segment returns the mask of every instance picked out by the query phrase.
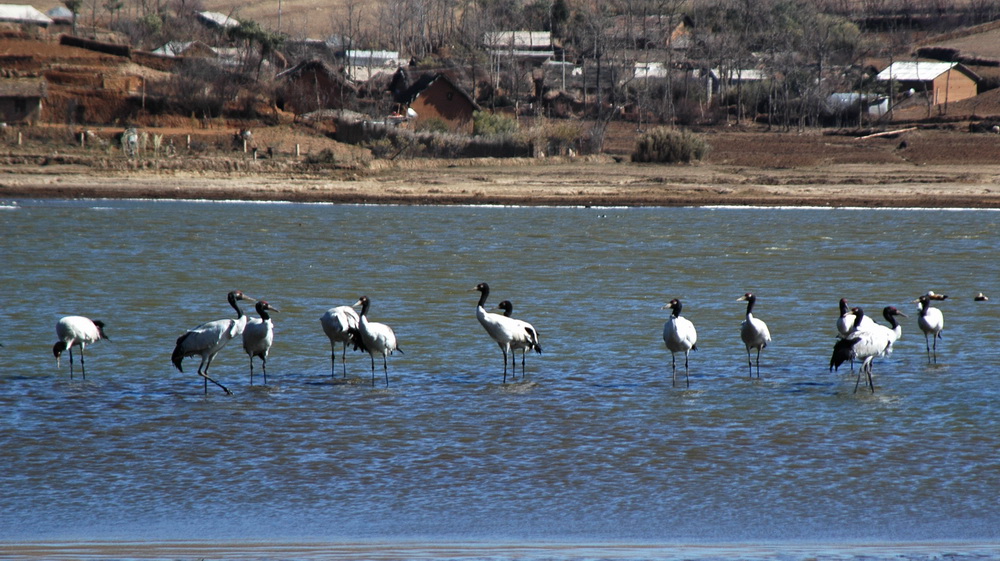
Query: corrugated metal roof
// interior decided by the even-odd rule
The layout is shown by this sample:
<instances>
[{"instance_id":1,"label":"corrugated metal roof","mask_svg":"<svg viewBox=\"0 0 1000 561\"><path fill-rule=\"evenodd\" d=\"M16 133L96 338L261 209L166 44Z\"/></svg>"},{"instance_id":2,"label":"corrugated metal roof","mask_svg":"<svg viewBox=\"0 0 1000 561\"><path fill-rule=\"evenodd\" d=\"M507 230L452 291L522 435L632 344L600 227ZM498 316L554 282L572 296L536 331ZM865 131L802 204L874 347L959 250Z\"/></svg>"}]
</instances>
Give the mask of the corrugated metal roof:
<instances>
[{"instance_id":1,"label":"corrugated metal roof","mask_svg":"<svg viewBox=\"0 0 1000 561\"><path fill-rule=\"evenodd\" d=\"M906 61L898 61L893 63L877 75L877 79L885 81L891 80L904 81L928 81L934 79L955 67L959 63L953 62Z\"/></svg>"},{"instance_id":2,"label":"corrugated metal roof","mask_svg":"<svg viewBox=\"0 0 1000 561\"><path fill-rule=\"evenodd\" d=\"M483 43L488 47L494 48L533 49L551 49L552 45L551 32L545 31L501 31L499 32L492 32L484 34Z\"/></svg>"},{"instance_id":3,"label":"corrugated metal roof","mask_svg":"<svg viewBox=\"0 0 1000 561\"><path fill-rule=\"evenodd\" d=\"M0 4L0 21L7 21L25 23L32 23L46 26L55 22L53 20L32 6L24 5Z\"/></svg>"},{"instance_id":4,"label":"corrugated metal roof","mask_svg":"<svg viewBox=\"0 0 1000 561\"><path fill-rule=\"evenodd\" d=\"M224 14L216 12L206 11L197 12L197 15L204 20L210 23L224 28L233 27L237 27L241 24L239 21Z\"/></svg>"}]
</instances>

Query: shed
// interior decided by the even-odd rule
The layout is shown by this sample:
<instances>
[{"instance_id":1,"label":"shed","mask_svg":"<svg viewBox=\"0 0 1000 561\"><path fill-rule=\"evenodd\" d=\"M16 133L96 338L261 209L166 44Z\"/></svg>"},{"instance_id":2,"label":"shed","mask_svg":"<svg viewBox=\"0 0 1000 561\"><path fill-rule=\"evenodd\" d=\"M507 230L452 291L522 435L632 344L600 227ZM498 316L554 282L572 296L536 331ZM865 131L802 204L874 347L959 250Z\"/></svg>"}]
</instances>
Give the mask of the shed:
<instances>
[{"instance_id":1,"label":"shed","mask_svg":"<svg viewBox=\"0 0 1000 561\"><path fill-rule=\"evenodd\" d=\"M0 22L7 22L21 24L31 24L46 27L54 23L53 19L49 17L30 5L0 4Z\"/></svg>"},{"instance_id":2,"label":"shed","mask_svg":"<svg viewBox=\"0 0 1000 561\"><path fill-rule=\"evenodd\" d=\"M480 109L469 94L443 73L423 74L416 82L397 97L396 101L406 108L414 110L417 114L414 120L416 123L433 118L444 120L453 132L471 133L473 129L473 114Z\"/></svg>"},{"instance_id":3,"label":"shed","mask_svg":"<svg viewBox=\"0 0 1000 561\"><path fill-rule=\"evenodd\" d=\"M347 50L344 54L346 70L351 79L361 82L367 81L379 73L397 67L400 63L400 53L396 51L374 50Z\"/></svg>"},{"instance_id":4,"label":"shed","mask_svg":"<svg viewBox=\"0 0 1000 561\"><path fill-rule=\"evenodd\" d=\"M23 123L32 124L38 121L41 115L42 107L42 100L48 96L45 79L0 79L0 119L5 123Z\"/></svg>"},{"instance_id":5,"label":"shed","mask_svg":"<svg viewBox=\"0 0 1000 561\"><path fill-rule=\"evenodd\" d=\"M189 41L185 42L177 41L167 43L152 51L152 54L174 58L179 57L212 58L218 57L216 51L211 47L200 41Z\"/></svg>"},{"instance_id":6,"label":"shed","mask_svg":"<svg viewBox=\"0 0 1000 561\"><path fill-rule=\"evenodd\" d=\"M204 11L200 11L196 13L197 20L207 27L215 29L221 29L234 28L240 25L239 21L227 15L218 12Z\"/></svg>"},{"instance_id":7,"label":"shed","mask_svg":"<svg viewBox=\"0 0 1000 561\"><path fill-rule=\"evenodd\" d=\"M960 63L952 62L902 61L893 63L877 75L877 81L897 81L903 90L911 89L920 94L926 94L934 105L963 100L978 95L979 76Z\"/></svg>"},{"instance_id":8,"label":"shed","mask_svg":"<svg viewBox=\"0 0 1000 561\"><path fill-rule=\"evenodd\" d=\"M342 109L357 97L357 88L346 77L343 71L339 70L320 60L312 59L298 64L276 75L275 80L280 84L276 101L279 108L299 114L307 113L322 109Z\"/></svg>"},{"instance_id":9,"label":"shed","mask_svg":"<svg viewBox=\"0 0 1000 561\"><path fill-rule=\"evenodd\" d=\"M501 31L485 33L483 39L483 44L489 51L492 57L497 58L512 57L517 60L540 63L555 57L555 46L552 40L551 33L547 31Z\"/></svg>"}]
</instances>

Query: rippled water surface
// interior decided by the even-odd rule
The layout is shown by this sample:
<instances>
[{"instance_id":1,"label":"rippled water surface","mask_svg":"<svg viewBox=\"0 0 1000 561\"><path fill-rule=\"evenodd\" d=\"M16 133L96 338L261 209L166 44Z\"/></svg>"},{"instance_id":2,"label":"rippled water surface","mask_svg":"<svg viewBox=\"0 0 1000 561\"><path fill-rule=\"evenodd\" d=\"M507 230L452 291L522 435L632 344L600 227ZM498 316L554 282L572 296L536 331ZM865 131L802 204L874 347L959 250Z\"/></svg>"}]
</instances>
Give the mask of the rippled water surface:
<instances>
[{"instance_id":1,"label":"rippled water surface","mask_svg":"<svg viewBox=\"0 0 1000 561\"><path fill-rule=\"evenodd\" d=\"M473 549L473 557L781 557L799 551L737 549L737 555L717 544L835 544L832 555L853 556L852 544L946 544L918 549L914 557L956 550L972 556L1000 555L1000 228L996 211L829 210L829 209L548 209L548 208L361 207L292 204L24 200L0 211L4 294L0 323L0 542L23 544L123 540L143 544L175 541L419 545L401 547L400 557L468 557L460 548L427 553L426 544L564 544L536 550L488 545ZM250 387L247 356L236 341L219 353L212 375L235 392L229 397L212 385L204 396L195 358L176 371L169 362L174 342L188 327L233 315L224 298L231 289L268 301L279 309L266 386ZM854 390L855 374L828 372L838 301L843 296L875 316L885 304L910 315L891 358L874 363L876 393ZM393 325L404 353L389 357L389 388L379 372L373 389L367 355L348 354L347 378L331 377L330 346L317 321L327 308L371 297L370 319ZM515 316L531 321L540 332L545 354L527 357L527 375L502 383L502 354L475 320L477 282L490 282L490 304L514 301ZM85 315L105 322L111 339L87 348L87 379L70 379L65 355L60 370L51 355L55 322L63 315ZM691 355L690 388L671 386L670 357L660 337L671 297L684 301L684 314L699 327L698 350ZM761 379L747 379L746 353L738 337L745 306L735 300L748 290L758 294L756 316L766 321L774 340L761 356ZM952 296L937 304L947 318L936 365L928 363L912 300L929 289ZM311 558L310 549L244 551L244 557ZM643 544L644 549L590 549L565 544ZM389 547L356 546L355 558L374 557ZM78 556L128 557L127 553L77 552ZM971 297L980 290L998 297L978 304ZM192 550L191 556L214 557L212 550Z\"/></svg>"}]
</instances>

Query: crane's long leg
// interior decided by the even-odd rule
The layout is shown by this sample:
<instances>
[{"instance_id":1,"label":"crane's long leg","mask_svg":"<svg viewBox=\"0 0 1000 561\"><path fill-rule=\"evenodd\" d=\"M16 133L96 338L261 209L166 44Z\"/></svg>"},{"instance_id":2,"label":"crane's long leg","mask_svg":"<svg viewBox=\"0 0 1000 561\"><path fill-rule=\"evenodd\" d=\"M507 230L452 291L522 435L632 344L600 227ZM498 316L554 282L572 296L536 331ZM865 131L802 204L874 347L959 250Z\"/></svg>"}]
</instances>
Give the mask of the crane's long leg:
<instances>
[{"instance_id":1,"label":"crane's long leg","mask_svg":"<svg viewBox=\"0 0 1000 561\"><path fill-rule=\"evenodd\" d=\"M264 383L265 387L267 385L266 370L266 357L262 357L262 370L264 379Z\"/></svg>"},{"instance_id":2,"label":"crane's long leg","mask_svg":"<svg viewBox=\"0 0 1000 561\"><path fill-rule=\"evenodd\" d=\"M388 387L389 383L389 381L387 371L387 359L386 355L383 355L383 362L385 379L386 387Z\"/></svg>"},{"instance_id":3,"label":"crane's long leg","mask_svg":"<svg viewBox=\"0 0 1000 561\"><path fill-rule=\"evenodd\" d=\"M690 386L689 376L688 357L690 351L685 351L685 369L686 387L689 388Z\"/></svg>"},{"instance_id":4,"label":"crane's long leg","mask_svg":"<svg viewBox=\"0 0 1000 561\"><path fill-rule=\"evenodd\" d=\"M374 356L371 352L370 354L371 362L371 380L372 386L373 388L375 384L374 379L375 381L374 366Z\"/></svg>"},{"instance_id":5,"label":"crane's long leg","mask_svg":"<svg viewBox=\"0 0 1000 561\"><path fill-rule=\"evenodd\" d=\"M346 340L343 344L342 358L343 376L345 379L346 377L346 350L347 344Z\"/></svg>"},{"instance_id":6,"label":"crane's long leg","mask_svg":"<svg viewBox=\"0 0 1000 561\"><path fill-rule=\"evenodd\" d=\"M73 354L72 347L69 347L70 364L71 372L71 380L73 379L74 373L73 362L74 364L73 358Z\"/></svg>"},{"instance_id":7,"label":"crane's long leg","mask_svg":"<svg viewBox=\"0 0 1000 561\"><path fill-rule=\"evenodd\" d=\"M202 364L205 366L203 371L201 364L199 367L198 374L203 377L205 394L207 395L207 384L209 380L224 390L227 395L232 395L232 392L226 387L217 381L208 376L208 370L215 355L203 359Z\"/></svg>"},{"instance_id":8,"label":"crane's long leg","mask_svg":"<svg viewBox=\"0 0 1000 561\"><path fill-rule=\"evenodd\" d=\"M253 355L250 355L250 386L253 386Z\"/></svg>"},{"instance_id":9,"label":"crane's long leg","mask_svg":"<svg viewBox=\"0 0 1000 561\"><path fill-rule=\"evenodd\" d=\"M672 386L676 388L676 366L675 355L673 351L671 351L672 365Z\"/></svg>"},{"instance_id":10,"label":"crane's long leg","mask_svg":"<svg viewBox=\"0 0 1000 561\"><path fill-rule=\"evenodd\" d=\"M759 360L761 351L761 347L757 347L756 366L758 380L760 378L759 365Z\"/></svg>"},{"instance_id":11,"label":"crane's long leg","mask_svg":"<svg viewBox=\"0 0 1000 561\"><path fill-rule=\"evenodd\" d=\"M522 381L525 375L524 371L525 367L525 358L526 350L528 349L522 349Z\"/></svg>"},{"instance_id":12,"label":"crane's long leg","mask_svg":"<svg viewBox=\"0 0 1000 561\"><path fill-rule=\"evenodd\" d=\"M867 373L868 383L872 394L874 394L874 388L872 376L872 365L871 361L868 365L867 369Z\"/></svg>"},{"instance_id":13,"label":"crane's long leg","mask_svg":"<svg viewBox=\"0 0 1000 561\"><path fill-rule=\"evenodd\" d=\"M752 380L753 374L753 364L749 346L748 348L747 346L748 363L749 375Z\"/></svg>"},{"instance_id":14,"label":"crane's long leg","mask_svg":"<svg viewBox=\"0 0 1000 561\"><path fill-rule=\"evenodd\" d=\"M80 359L82 374L83 379L86 380L85 365L85 345L81 344L80 349ZM936 340L935 342L935 354L936 352Z\"/></svg>"}]
</instances>

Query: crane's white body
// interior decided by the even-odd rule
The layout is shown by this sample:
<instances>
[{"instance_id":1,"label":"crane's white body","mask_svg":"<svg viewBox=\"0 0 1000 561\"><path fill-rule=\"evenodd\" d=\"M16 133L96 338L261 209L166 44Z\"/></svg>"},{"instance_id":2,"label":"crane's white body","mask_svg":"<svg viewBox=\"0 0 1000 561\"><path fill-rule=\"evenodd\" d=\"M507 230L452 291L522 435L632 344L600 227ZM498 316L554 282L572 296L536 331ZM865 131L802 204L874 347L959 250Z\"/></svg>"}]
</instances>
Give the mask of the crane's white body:
<instances>
[{"instance_id":1,"label":"crane's white body","mask_svg":"<svg viewBox=\"0 0 1000 561\"><path fill-rule=\"evenodd\" d=\"M369 354L371 358L372 376L372 383L374 387L374 358L376 354L382 355L386 384L388 388L387 357L396 351L402 352L397 343L397 339L392 328L385 324L368 321L367 314L370 302L367 296L362 296L355 305L363 307L359 317L358 331L364 348Z\"/></svg>"},{"instance_id":2,"label":"crane's white body","mask_svg":"<svg viewBox=\"0 0 1000 561\"><path fill-rule=\"evenodd\" d=\"M759 360L761 350L766 347L771 340L771 336L768 328L765 322L753 316L752 311L757 297L749 292L736 301L747 301L747 306L744 320L741 324L740 333L741 339L746 347L751 378L753 371L753 363L751 360L751 350L756 349L757 353L756 362L758 379L760 375L759 370Z\"/></svg>"},{"instance_id":3,"label":"crane's white body","mask_svg":"<svg viewBox=\"0 0 1000 561\"><path fill-rule=\"evenodd\" d=\"M331 376L335 375L335 367L336 347L337 343L342 343L342 361L344 376L346 378L346 351L348 343L352 342L351 332L359 329L359 315L351 306L337 306L326 311L320 319L321 325L331 344Z\"/></svg>"},{"instance_id":4,"label":"crane's white body","mask_svg":"<svg viewBox=\"0 0 1000 561\"><path fill-rule=\"evenodd\" d=\"M68 350L70 355L71 380L73 376L73 346L80 347L80 361L84 380L85 376L84 352L87 345L95 343L101 339L108 339L103 330L103 322L96 322L84 316L66 316L57 321L56 327L57 341L53 349L58 368L60 364L60 355L63 350Z\"/></svg>"},{"instance_id":5,"label":"crane's white body","mask_svg":"<svg viewBox=\"0 0 1000 561\"><path fill-rule=\"evenodd\" d=\"M262 361L262 367L265 385L267 384L266 371L266 363L270 349L273 343L273 323L267 312L279 312L265 301L258 301L255 307L260 318L247 318L246 325L242 333L243 348L249 356L250 362L250 385L253 386L253 357L260 357Z\"/></svg>"},{"instance_id":6,"label":"crane's white body","mask_svg":"<svg viewBox=\"0 0 1000 561\"><path fill-rule=\"evenodd\" d=\"M663 307L672 309L672 316L664 323L663 334L663 339L667 349L671 352L673 382L676 386L676 367L675 354L683 351L685 360L685 373L687 386L689 387L688 366L688 357L691 350L696 349L697 333L693 323L680 315L682 305L679 300L675 299Z\"/></svg>"}]
</instances>

